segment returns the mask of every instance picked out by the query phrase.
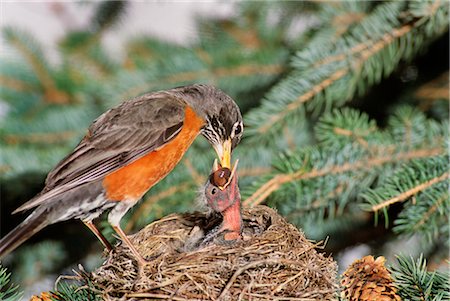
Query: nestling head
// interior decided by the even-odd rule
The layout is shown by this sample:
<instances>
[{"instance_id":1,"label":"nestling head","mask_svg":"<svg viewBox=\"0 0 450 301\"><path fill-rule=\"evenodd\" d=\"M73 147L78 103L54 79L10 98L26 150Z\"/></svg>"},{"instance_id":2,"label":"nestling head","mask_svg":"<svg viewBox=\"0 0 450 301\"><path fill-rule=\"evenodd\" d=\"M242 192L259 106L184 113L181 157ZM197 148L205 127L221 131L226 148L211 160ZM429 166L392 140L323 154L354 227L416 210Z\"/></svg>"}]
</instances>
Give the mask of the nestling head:
<instances>
[{"instance_id":1,"label":"nestling head","mask_svg":"<svg viewBox=\"0 0 450 301\"><path fill-rule=\"evenodd\" d=\"M240 203L240 194L238 186L238 178L236 174L232 176L232 172L227 168L217 168L210 176L205 186L205 202L209 208L216 212L223 213L237 203Z\"/></svg>"}]
</instances>

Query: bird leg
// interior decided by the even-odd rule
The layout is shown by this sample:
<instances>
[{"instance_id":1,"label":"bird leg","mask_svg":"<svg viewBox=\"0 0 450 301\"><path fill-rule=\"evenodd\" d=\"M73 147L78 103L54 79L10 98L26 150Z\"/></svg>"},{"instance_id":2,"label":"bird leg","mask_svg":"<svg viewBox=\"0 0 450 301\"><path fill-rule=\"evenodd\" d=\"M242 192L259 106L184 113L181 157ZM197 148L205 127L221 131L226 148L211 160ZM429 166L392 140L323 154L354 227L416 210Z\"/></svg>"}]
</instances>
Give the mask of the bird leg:
<instances>
[{"instance_id":1,"label":"bird leg","mask_svg":"<svg viewBox=\"0 0 450 301\"><path fill-rule=\"evenodd\" d=\"M125 214L138 200L127 200L118 202L117 204L111 211L108 216L108 220L112 227L115 231L120 237L124 243L126 243L136 259L138 263L139 269L139 273L142 273L144 267L147 261L142 257L123 231L120 226L120 221Z\"/></svg>"},{"instance_id":2,"label":"bird leg","mask_svg":"<svg viewBox=\"0 0 450 301\"><path fill-rule=\"evenodd\" d=\"M129 239L128 238L119 225L117 226L113 226L112 224L112 227L120 237L123 242L127 244L127 245L135 257L138 263L140 271L143 266L145 266L147 262L140 254Z\"/></svg>"},{"instance_id":3,"label":"bird leg","mask_svg":"<svg viewBox=\"0 0 450 301\"><path fill-rule=\"evenodd\" d=\"M112 249L112 247L108 240L105 238L92 221L83 221L83 222L95 235L101 242L103 245L107 250L109 253Z\"/></svg>"}]
</instances>

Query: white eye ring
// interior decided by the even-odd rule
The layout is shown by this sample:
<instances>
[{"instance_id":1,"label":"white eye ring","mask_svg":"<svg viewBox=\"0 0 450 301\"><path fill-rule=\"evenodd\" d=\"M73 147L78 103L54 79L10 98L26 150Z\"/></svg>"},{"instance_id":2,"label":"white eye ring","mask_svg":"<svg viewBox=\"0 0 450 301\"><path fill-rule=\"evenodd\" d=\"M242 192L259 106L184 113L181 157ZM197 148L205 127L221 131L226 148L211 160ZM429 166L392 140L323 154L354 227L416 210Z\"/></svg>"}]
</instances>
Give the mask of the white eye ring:
<instances>
[{"instance_id":1,"label":"white eye ring","mask_svg":"<svg viewBox=\"0 0 450 301\"><path fill-rule=\"evenodd\" d=\"M231 136L232 139L237 135L241 134L243 129L243 127L242 122L236 122L233 126L233 128L230 136ZM239 129L239 130L236 134L236 130Z\"/></svg>"}]
</instances>

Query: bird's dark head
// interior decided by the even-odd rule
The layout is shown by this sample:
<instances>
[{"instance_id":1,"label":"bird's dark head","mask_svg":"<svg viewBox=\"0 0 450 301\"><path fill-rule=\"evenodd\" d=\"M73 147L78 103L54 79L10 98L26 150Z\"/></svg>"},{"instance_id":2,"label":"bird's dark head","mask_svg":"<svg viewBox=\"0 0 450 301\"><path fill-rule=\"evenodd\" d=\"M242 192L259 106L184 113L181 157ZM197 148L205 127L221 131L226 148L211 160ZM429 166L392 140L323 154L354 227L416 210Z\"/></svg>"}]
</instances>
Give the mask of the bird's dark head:
<instances>
[{"instance_id":1,"label":"bird's dark head","mask_svg":"<svg viewBox=\"0 0 450 301\"><path fill-rule=\"evenodd\" d=\"M218 88L208 85L197 84L189 86L181 87L183 93L187 100L201 117L205 119L206 122L200 133L211 143L219 158L222 167L231 168L231 153L235 147L239 144L243 133L243 125L242 116L239 108L233 99Z\"/></svg>"}]
</instances>

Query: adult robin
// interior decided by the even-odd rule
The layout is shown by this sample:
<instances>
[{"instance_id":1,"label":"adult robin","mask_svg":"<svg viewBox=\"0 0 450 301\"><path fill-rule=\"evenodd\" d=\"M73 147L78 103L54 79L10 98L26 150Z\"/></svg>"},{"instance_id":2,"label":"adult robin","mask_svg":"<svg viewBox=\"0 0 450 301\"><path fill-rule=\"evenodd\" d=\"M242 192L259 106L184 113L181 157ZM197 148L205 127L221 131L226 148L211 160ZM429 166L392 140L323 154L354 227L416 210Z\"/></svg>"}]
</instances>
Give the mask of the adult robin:
<instances>
[{"instance_id":1,"label":"adult robin","mask_svg":"<svg viewBox=\"0 0 450 301\"><path fill-rule=\"evenodd\" d=\"M120 220L129 209L153 186L166 176L177 164L197 136L201 134L208 140L215 150L223 167L230 168L231 152L240 141L243 131L242 117L238 107L231 97L215 87L207 85L196 84L147 94L124 102L98 117L89 128L87 134L73 151L66 157L48 174L44 189L35 197L17 209L12 213L35 208L27 218L0 241L0 258L9 253L34 234L48 225L70 219L81 219L86 225L110 251L112 247L91 221L109 209L108 221L120 237L127 245L142 265L145 261L120 227Z\"/></svg>"}]
</instances>

